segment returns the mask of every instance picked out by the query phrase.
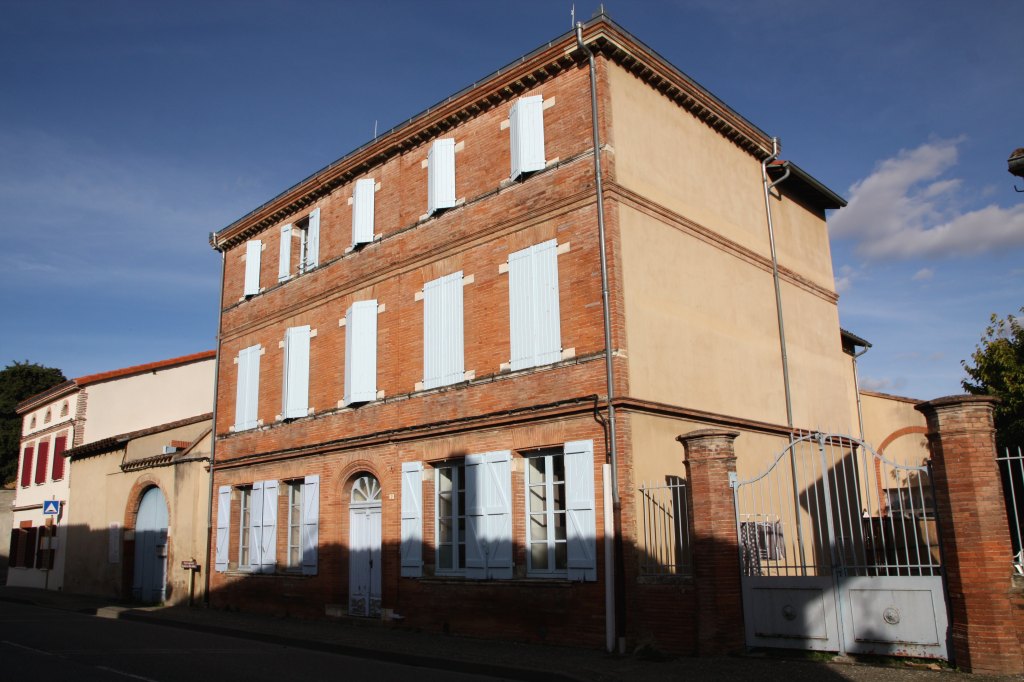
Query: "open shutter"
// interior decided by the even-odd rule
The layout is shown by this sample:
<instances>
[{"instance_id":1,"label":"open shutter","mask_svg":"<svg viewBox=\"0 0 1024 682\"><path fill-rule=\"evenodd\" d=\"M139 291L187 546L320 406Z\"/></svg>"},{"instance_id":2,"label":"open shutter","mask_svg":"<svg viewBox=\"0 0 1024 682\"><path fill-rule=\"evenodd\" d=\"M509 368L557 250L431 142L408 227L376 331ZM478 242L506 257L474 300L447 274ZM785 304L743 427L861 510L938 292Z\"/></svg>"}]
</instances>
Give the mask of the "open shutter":
<instances>
[{"instance_id":1,"label":"open shutter","mask_svg":"<svg viewBox=\"0 0 1024 682\"><path fill-rule=\"evenodd\" d=\"M34 453L34 446L28 446L24 449L22 461L21 482L21 487L27 487L31 484L32 478L32 469Z\"/></svg>"},{"instance_id":2,"label":"open shutter","mask_svg":"<svg viewBox=\"0 0 1024 682\"><path fill-rule=\"evenodd\" d=\"M263 481L263 499L262 504L260 566L260 571L264 573L274 573L276 565L276 541L278 498L278 481L274 480Z\"/></svg>"},{"instance_id":3,"label":"open shutter","mask_svg":"<svg viewBox=\"0 0 1024 682\"><path fill-rule=\"evenodd\" d=\"M533 246L533 288L535 352L535 365L541 365L556 362L561 359L560 314L557 255L557 243L554 239Z\"/></svg>"},{"instance_id":4,"label":"open shutter","mask_svg":"<svg viewBox=\"0 0 1024 682\"><path fill-rule=\"evenodd\" d=\"M249 240L246 245L246 259L244 289L244 296L250 296L258 294L260 289L260 275L262 244L261 240Z\"/></svg>"},{"instance_id":5,"label":"open shutter","mask_svg":"<svg viewBox=\"0 0 1024 682\"><path fill-rule=\"evenodd\" d=\"M421 462L403 462L402 467L401 528L401 576L406 577L420 577L422 573L422 528L423 524L422 483L423 466Z\"/></svg>"},{"instance_id":6,"label":"open shutter","mask_svg":"<svg viewBox=\"0 0 1024 682\"><path fill-rule=\"evenodd\" d=\"M228 564L230 537L229 531L230 525L231 486L219 486L218 491L217 526L215 557L215 567L217 571L222 572L227 570Z\"/></svg>"},{"instance_id":7,"label":"open shutter","mask_svg":"<svg viewBox=\"0 0 1024 682\"><path fill-rule=\"evenodd\" d=\"M355 301L346 313L346 345L344 391L344 403L348 404L372 401L376 399L377 351L377 300Z\"/></svg>"},{"instance_id":8,"label":"open shutter","mask_svg":"<svg viewBox=\"0 0 1024 682\"><path fill-rule=\"evenodd\" d=\"M27 568L37 568L38 536L39 527L30 527L26 529L25 553L23 557L22 565Z\"/></svg>"},{"instance_id":9,"label":"open shutter","mask_svg":"<svg viewBox=\"0 0 1024 682\"><path fill-rule=\"evenodd\" d=\"M8 560L8 565L11 567L19 567L19 548L21 533L21 528L11 528Z\"/></svg>"},{"instance_id":10,"label":"open shutter","mask_svg":"<svg viewBox=\"0 0 1024 682\"><path fill-rule=\"evenodd\" d=\"M532 96L519 99L512 107L510 114L510 136L511 176L514 180L523 173L541 170L545 167L543 115L543 100L541 96Z\"/></svg>"},{"instance_id":11,"label":"open shutter","mask_svg":"<svg viewBox=\"0 0 1024 682\"><path fill-rule=\"evenodd\" d=\"M536 365L534 347L533 312L533 253L531 247L509 255L509 283L510 335L511 357L510 368L514 371Z\"/></svg>"},{"instance_id":12,"label":"open shutter","mask_svg":"<svg viewBox=\"0 0 1024 682\"><path fill-rule=\"evenodd\" d=\"M260 346L256 345L241 350L238 359L238 372L236 392L236 407L235 430L240 431L257 427L260 354Z\"/></svg>"},{"instance_id":13,"label":"open shutter","mask_svg":"<svg viewBox=\"0 0 1024 682\"><path fill-rule=\"evenodd\" d=\"M278 277L279 281L283 281L289 278L290 274L290 260L292 248L292 224L287 224L281 227L280 239L279 272Z\"/></svg>"},{"instance_id":14,"label":"open shutter","mask_svg":"<svg viewBox=\"0 0 1024 682\"><path fill-rule=\"evenodd\" d=\"M261 570L263 501L263 481L253 483L250 499L250 505L249 552L249 566L241 567L257 571Z\"/></svg>"},{"instance_id":15,"label":"open shutter","mask_svg":"<svg viewBox=\"0 0 1024 682\"><path fill-rule=\"evenodd\" d=\"M567 442L564 446L564 459L566 483L566 518L568 579L592 581L597 580L596 561L596 527L593 440Z\"/></svg>"},{"instance_id":16,"label":"open shutter","mask_svg":"<svg viewBox=\"0 0 1024 682\"><path fill-rule=\"evenodd\" d=\"M371 178L365 178L356 181L353 193L353 227L352 244L355 245L372 242L374 237L374 216L375 180Z\"/></svg>"},{"instance_id":17,"label":"open shutter","mask_svg":"<svg viewBox=\"0 0 1024 682\"><path fill-rule=\"evenodd\" d=\"M47 465L49 461L49 448L50 444L47 436L45 440L39 441L35 474L35 484L41 484L46 482Z\"/></svg>"},{"instance_id":18,"label":"open shutter","mask_svg":"<svg viewBox=\"0 0 1024 682\"><path fill-rule=\"evenodd\" d=\"M63 435L56 437L54 444L53 463L51 473L51 480L61 480L64 475L64 471L65 459L63 454L66 448L67 436Z\"/></svg>"},{"instance_id":19,"label":"open shutter","mask_svg":"<svg viewBox=\"0 0 1024 682\"><path fill-rule=\"evenodd\" d=\"M310 337L311 330L309 325L287 328L285 339L285 363L283 401L283 418L298 418L307 416L308 412Z\"/></svg>"},{"instance_id":20,"label":"open shutter","mask_svg":"<svg viewBox=\"0 0 1024 682\"><path fill-rule=\"evenodd\" d=\"M304 480L302 499L302 522L301 533L302 571L303 575L316 575L318 570L318 534L319 512L319 475L307 475Z\"/></svg>"},{"instance_id":21,"label":"open shutter","mask_svg":"<svg viewBox=\"0 0 1024 682\"><path fill-rule=\"evenodd\" d=\"M466 554L465 575L467 579L485 579L487 575L487 544L485 506L486 487L484 478L486 466L484 455L467 455L464 462L463 472L465 479Z\"/></svg>"},{"instance_id":22,"label":"open shutter","mask_svg":"<svg viewBox=\"0 0 1024 682\"><path fill-rule=\"evenodd\" d=\"M427 282L424 287L424 388L432 388L460 382L464 376L463 282L463 272L459 272Z\"/></svg>"},{"instance_id":23,"label":"open shutter","mask_svg":"<svg viewBox=\"0 0 1024 682\"><path fill-rule=\"evenodd\" d=\"M306 242L304 270L311 270L319 265L320 218L321 214L321 208L316 208L311 213L308 220Z\"/></svg>"},{"instance_id":24,"label":"open shutter","mask_svg":"<svg viewBox=\"0 0 1024 682\"><path fill-rule=\"evenodd\" d=\"M438 210L455 206L456 201L455 170L455 140L451 138L435 140L428 154L428 214L432 214Z\"/></svg>"},{"instance_id":25,"label":"open shutter","mask_svg":"<svg viewBox=\"0 0 1024 682\"><path fill-rule=\"evenodd\" d=\"M498 579L511 579L513 575L513 545L511 503L511 453L506 451L488 453L485 455L486 469L485 476L487 493L486 506L488 550L487 562L488 568L488 577Z\"/></svg>"}]
</instances>

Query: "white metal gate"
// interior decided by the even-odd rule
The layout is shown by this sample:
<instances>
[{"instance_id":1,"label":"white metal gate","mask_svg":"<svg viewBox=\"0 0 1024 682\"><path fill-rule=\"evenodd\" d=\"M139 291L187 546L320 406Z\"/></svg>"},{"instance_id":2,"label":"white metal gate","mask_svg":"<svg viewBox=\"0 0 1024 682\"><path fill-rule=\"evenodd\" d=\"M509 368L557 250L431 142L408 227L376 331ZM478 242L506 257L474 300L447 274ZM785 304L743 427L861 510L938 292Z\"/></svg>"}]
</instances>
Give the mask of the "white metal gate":
<instances>
[{"instance_id":1,"label":"white metal gate","mask_svg":"<svg viewBox=\"0 0 1024 682\"><path fill-rule=\"evenodd\" d=\"M861 440L843 435L816 432L793 436L789 445L774 457L762 473L748 480L732 479L736 508L747 645L937 658L947 658L948 623L939 540L928 464L896 463L879 454Z\"/></svg>"}]
</instances>

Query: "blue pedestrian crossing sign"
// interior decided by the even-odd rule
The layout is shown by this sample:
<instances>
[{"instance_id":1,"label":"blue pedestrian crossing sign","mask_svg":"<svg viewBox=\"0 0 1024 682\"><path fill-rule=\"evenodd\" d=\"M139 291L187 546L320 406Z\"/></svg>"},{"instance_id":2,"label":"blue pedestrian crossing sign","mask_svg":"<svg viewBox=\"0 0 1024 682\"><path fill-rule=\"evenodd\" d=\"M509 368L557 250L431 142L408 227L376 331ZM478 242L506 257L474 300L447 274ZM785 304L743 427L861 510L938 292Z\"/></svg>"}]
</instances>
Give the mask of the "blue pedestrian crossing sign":
<instances>
[{"instance_id":1,"label":"blue pedestrian crossing sign","mask_svg":"<svg viewBox=\"0 0 1024 682\"><path fill-rule=\"evenodd\" d=\"M43 502L43 507L42 511L43 515L59 515L60 509L60 501L56 500L47 500Z\"/></svg>"}]
</instances>

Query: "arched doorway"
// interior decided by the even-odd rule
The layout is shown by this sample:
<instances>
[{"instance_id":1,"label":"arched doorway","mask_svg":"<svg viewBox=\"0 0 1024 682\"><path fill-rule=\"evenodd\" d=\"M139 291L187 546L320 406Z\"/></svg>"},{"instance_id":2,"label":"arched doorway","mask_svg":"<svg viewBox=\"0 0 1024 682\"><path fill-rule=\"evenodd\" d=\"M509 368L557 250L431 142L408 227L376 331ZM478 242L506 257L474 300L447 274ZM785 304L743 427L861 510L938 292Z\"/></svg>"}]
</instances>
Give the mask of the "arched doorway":
<instances>
[{"instance_id":1,"label":"arched doorway","mask_svg":"<svg viewBox=\"0 0 1024 682\"><path fill-rule=\"evenodd\" d=\"M381 488L377 479L369 474L360 474L352 485L350 500L349 575L349 613L354 616L375 617L380 615L381 609Z\"/></svg>"},{"instance_id":2,"label":"arched doorway","mask_svg":"<svg viewBox=\"0 0 1024 682\"><path fill-rule=\"evenodd\" d=\"M158 603L164 601L166 582L168 511L163 492L157 487L151 487L142 495L136 520L135 538L134 572L132 593L134 599L149 603Z\"/></svg>"}]
</instances>

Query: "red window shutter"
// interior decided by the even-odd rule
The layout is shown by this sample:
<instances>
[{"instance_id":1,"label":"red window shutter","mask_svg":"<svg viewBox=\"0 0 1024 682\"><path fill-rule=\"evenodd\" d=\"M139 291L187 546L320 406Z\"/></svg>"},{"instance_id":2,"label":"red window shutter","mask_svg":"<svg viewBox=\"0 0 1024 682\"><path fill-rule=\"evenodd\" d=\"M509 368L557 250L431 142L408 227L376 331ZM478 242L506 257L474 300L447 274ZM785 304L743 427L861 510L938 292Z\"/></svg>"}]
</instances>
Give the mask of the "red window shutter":
<instances>
[{"instance_id":1,"label":"red window shutter","mask_svg":"<svg viewBox=\"0 0 1024 682\"><path fill-rule=\"evenodd\" d=\"M21 481L21 487L28 487L32 480L32 469L34 449L31 445L24 449L22 468Z\"/></svg>"},{"instance_id":2,"label":"red window shutter","mask_svg":"<svg viewBox=\"0 0 1024 682\"><path fill-rule=\"evenodd\" d=\"M19 566L18 560L19 558L19 543L21 531L19 528L12 528L10 537L9 560L9 566L14 567Z\"/></svg>"},{"instance_id":3,"label":"red window shutter","mask_svg":"<svg viewBox=\"0 0 1024 682\"><path fill-rule=\"evenodd\" d=\"M39 441L35 477L35 484L45 483L49 451L49 440Z\"/></svg>"},{"instance_id":4,"label":"red window shutter","mask_svg":"<svg viewBox=\"0 0 1024 682\"><path fill-rule=\"evenodd\" d=\"M51 476L51 480L59 480L63 478L65 461L63 454L66 448L67 436L61 435L56 438L54 445L53 462Z\"/></svg>"},{"instance_id":5,"label":"red window shutter","mask_svg":"<svg viewBox=\"0 0 1024 682\"><path fill-rule=\"evenodd\" d=\"M31 527L26 530L26 537L25 550L22 565L27 568L34 568L37 549L37 527Z\"/></svg>"}]
</instances>

